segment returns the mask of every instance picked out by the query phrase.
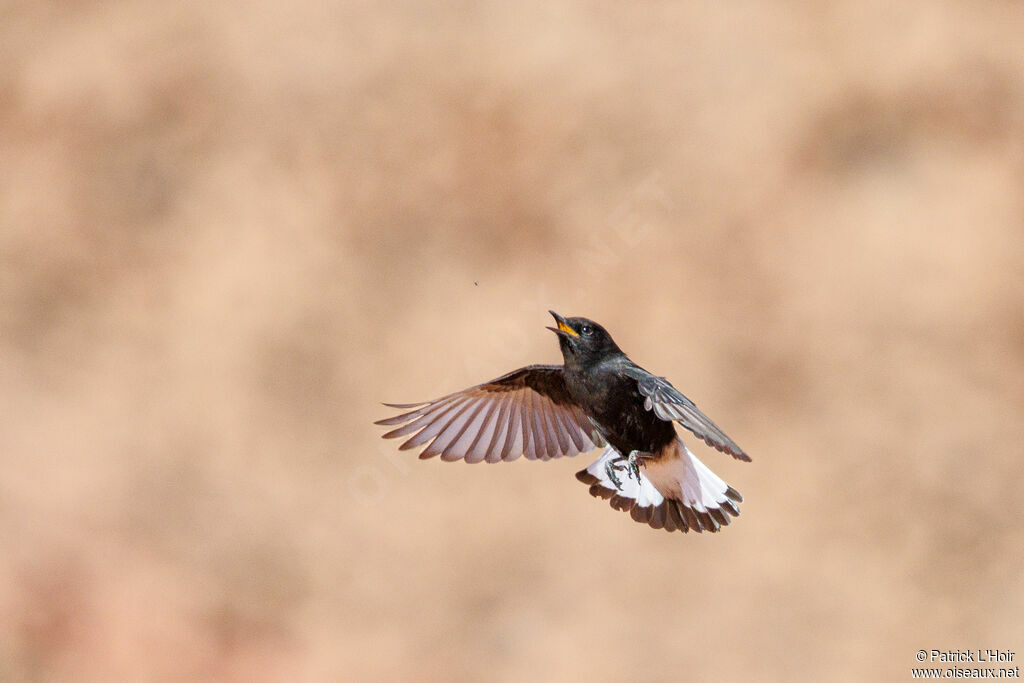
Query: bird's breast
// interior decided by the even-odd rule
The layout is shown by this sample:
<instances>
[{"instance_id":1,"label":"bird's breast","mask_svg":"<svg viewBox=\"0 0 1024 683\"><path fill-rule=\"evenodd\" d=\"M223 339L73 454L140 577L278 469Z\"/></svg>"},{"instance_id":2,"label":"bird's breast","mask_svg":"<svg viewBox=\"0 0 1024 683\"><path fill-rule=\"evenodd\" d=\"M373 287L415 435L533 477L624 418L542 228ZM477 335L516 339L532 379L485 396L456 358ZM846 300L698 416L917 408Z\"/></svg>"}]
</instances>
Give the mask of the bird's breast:
<instances>
[{"instance_id":1,"label":"bird's breast","mask_svg":"<svg viewBox=\"0 0 1024 683\"><path fill-rule=\"evenodd\" d=\"M654 453L675 439L675 432L671 422L665 422L644 407L644 398L640 393L635 380L627 376L613 372L592 371L567 378L567 385L574 400L597 425L607 441L621 453L626 454L634 450Z\"/></svg>"}]
</instances>

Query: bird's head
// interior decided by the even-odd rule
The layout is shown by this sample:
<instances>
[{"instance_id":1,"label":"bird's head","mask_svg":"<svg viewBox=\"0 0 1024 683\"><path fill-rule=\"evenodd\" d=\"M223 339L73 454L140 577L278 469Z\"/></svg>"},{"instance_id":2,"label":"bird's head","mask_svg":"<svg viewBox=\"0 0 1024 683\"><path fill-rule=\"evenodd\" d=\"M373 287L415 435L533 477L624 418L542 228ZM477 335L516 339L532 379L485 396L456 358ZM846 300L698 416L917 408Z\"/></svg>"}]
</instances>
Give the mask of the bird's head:
<instances>
[{"instance_id":1,"label":"bird's head","mask_svg":"<svg viewBox=\"0 0 1024 683\"><path fill-rule=\"evenodd\" d=\"M584 365L599 361L609 356L622 353L607 331L599 324L589 319L580 317L564 318L553 311L549 311L556 321L557 327L547 327L558 335L560 347L566 365Z\"/></svg>"}]
</instances>

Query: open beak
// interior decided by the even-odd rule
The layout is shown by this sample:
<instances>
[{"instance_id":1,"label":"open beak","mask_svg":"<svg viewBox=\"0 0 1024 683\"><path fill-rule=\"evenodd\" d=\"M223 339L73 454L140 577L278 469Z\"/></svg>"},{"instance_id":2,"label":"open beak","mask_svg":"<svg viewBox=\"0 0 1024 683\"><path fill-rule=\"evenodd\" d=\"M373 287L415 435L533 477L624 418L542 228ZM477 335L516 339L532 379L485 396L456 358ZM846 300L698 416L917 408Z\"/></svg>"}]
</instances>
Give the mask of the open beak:
<instances>
[{"instance_id":1,"label":"open beak","mask_svg":"<svg viewBox=\"0 0 1024 683\"><path fill-rule=\"evenodd\" d=\"M548 326L547 329L551 330L560 336L565 336L573 338L578 338L579 334L568 325L563 317L553 311L548 311L554 318L557 324L557 327L552 327Z\"/></svg>"}]
</instances>

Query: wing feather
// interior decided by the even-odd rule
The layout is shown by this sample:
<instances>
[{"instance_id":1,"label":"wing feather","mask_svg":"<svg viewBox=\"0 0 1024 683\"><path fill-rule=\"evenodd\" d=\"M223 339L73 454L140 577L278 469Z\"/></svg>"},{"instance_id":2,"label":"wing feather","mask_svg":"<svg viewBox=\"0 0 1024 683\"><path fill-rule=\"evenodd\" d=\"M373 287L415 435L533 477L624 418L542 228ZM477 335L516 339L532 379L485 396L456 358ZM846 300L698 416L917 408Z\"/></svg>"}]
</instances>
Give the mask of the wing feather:
<instances>
[{"instance_id":1,"label":"wing feather","mask_svg":"<svg viewBox=\"0 0 1024 683\"><path fill-rule=\"evenodd\" d=\"M562 456L572 456L592 450L604 442L568 393L560 366L538 366L525 367L486 383L427 402L403 404L384 404L407 411L376 422L394 428L384 434L385 438L408 437L399 449L425 446L419 458L439 456L446 461L462 459L469 463L508 461L523 455L529 459L549 459Z\"/></svg>"},{"instance_id":2,"label":"wing feather","mask_svg":"<svg viewBox=\"0 0 1024 683\"><path fill-rule=\"evenodd\" d=\"M420 425L424 429L410 438L400 446L398 450L405 450L418 447L436 437L455 415L458 408L473 399L469 397L461 397L442 405L443 409L434 414L422 417L425 421ZM447 415L449 419L442 419ZM384 438L391 438L387 434Z\"/></svg>"},{"instance_id":3,"label":"wing feather","mask_svg":"<svg viewBox=\"0 0 1024 683\"><path fill-rule=\"evenodd\" d=\"M635 379L641 395L645 398L644 405L647 410L652 410L659 419L678 422L710 446L739 460L748 462L752 459L688 398L681 393L665 378L656 376L629 361L621 370L626 374ZM714 521L709 518L705 522L709 525Z\"/></svg>"},{"instance_id":4,"label":"wing feather","mask_svg":"<svg viewBox=\"0 0 1024 683\"><path fill-rule=\"evenodd\" d=\"M509 402L505 401L499 403L493 412L494 419L491 431L491 437L486 444L481 442L478 446L483 458L491 461L492 454L497 454L496 460L500 460L500 456L503 450L507 437L509 426L508 416L509 408Z\"/></svg>"}]
</instances>

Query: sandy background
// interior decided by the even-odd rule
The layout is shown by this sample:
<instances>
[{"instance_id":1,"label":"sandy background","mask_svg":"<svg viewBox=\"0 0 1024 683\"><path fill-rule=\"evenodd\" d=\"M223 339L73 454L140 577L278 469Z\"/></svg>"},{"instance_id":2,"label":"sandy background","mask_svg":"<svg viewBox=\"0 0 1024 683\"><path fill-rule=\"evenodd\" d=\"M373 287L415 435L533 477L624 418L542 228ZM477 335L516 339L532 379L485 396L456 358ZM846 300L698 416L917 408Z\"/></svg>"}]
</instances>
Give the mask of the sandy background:
<instances>
[{"instance_id":1,"label":"sandy background","mask_svg":"<svg viewBox=\"0 0 1024 683\"><path fill-rule=\"evenodd\" d=\"M1024 658L1024 20L1019 2L655 3L185 3L6 2L0 10L0 676L4 680L906 680L918 648L1007 648ZM695 452L747 497L741 518L718 536L668 534L634 524L572 479L584 459L471 466L419 460L379 439L380 402L431 399L532 362L559 361L546 309L600 320L633 358L691 395L755 460L747 466L702 447Z\"/></svg>"}]
</instances>

